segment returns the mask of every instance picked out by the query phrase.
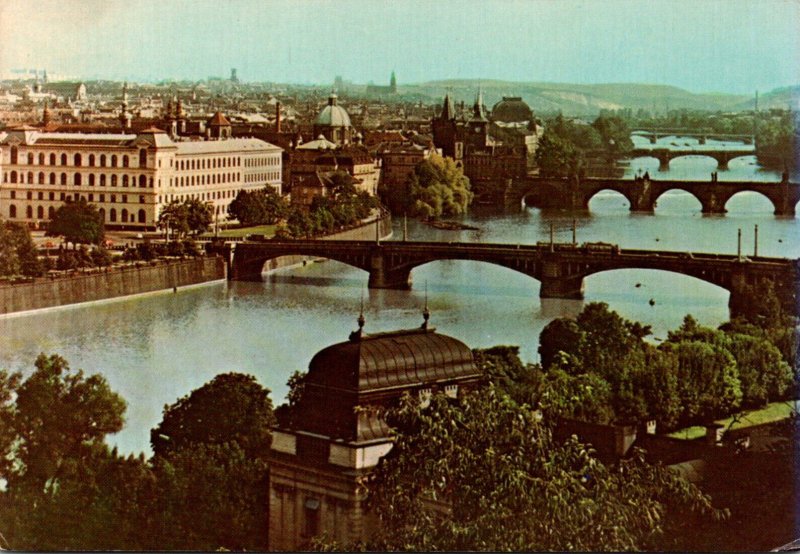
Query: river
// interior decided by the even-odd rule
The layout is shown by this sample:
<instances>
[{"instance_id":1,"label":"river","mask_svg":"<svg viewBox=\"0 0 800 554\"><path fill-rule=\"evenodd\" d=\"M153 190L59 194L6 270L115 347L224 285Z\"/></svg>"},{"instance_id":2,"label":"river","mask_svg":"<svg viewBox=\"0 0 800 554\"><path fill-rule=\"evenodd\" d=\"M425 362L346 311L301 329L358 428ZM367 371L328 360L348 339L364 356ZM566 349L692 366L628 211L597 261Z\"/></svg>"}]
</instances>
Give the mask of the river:
<instances>
[{"instance_id":1,"label":"river","mask_svg":"<svg viewBox=\"0 0 800 554\"><path fill-rule=\"evenodd\" d=\"M728 318L727 291L689 277L657 271L627 270L597 274L586 279L585 301L539 300L539 282L507 269L477 262L439 261L414 269L412 291L367 290L367 273L331 260L267 274L263 283L217 283L171 292L71 307L0 319L0 367L29 372L38 352L57 353L88 373L101 372L128 403L126 429L108 440L123 452L149 451L149 430L160 421L162 408L224 371L249 372L271 390L274 404L283 402L288 376L295 370L305 370L315 351L345 339L356 323L363 294L367 333L419 326L426 288L432 326L476 348L508 343L520 346L524 360L536 362L538 334L553 317L577 314L586 301L604 301L625 317L653 325L653 340L660 340L690 312L706 325L717 325ZM727 216L702 216L698 200L678 190L661 196L654 215L631 214L622 195L604 191L591 200L589 213L544 212L531 208L512 213L476 212L463 219L480 231L441 231L409 220L409 240L427 240L526 243L548 240L551 222L555 226L556 240L570 241L572 221L576 220L578 241L607 241L624 247L736 253L737 229L742 227L745 253L753 251L753 225L759 225L759 254L800 258L800 224L796 218L774 218L769 201L755 193L740 193L729 201ZM705 179L716 168L713 159L686 156L671 161L670 178ZM720 171L718 178L780 180L778 173L759 170L752 156L731 160L729 171ZM623 168L628 176L640 168L659 178L657 160L639 157ZM402 240L402 220L394 221L394 240Z\"/></svg>"}]
</instances>

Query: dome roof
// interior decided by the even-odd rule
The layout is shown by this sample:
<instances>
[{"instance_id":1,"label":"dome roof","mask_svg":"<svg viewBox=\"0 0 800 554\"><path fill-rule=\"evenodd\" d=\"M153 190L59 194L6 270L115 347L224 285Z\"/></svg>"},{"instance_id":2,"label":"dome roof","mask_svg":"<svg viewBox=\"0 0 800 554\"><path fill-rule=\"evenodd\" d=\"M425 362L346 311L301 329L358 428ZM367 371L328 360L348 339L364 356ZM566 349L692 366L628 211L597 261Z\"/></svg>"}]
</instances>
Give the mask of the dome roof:
<instances>
[{"instance_id":1,"label":"dome roof","mask_svg":"<svg viewBox=\"0 0 800 554\"><path fill-rule=\"evenodd\" d=\"M337 96L332 93L329 97L328 105L324 107L315 120L315 125L319 126L342 127L352 127L350 117L345 109L337 105Z\"/></svg>"},{"instance_id":2,"label":"dome roof","mask_svg":"<svg viewBox=\"0 0 800 554\"><path fill-rule=\"evenodd\" d=\"M308 382L328 387L362 393L399 387L416 386L422 383L473 376L478 373L470 348L462 342L454 338L436 333L434 329L414 329L402 331L365 335L357 339L332 345L318 352L311 361L309 368Z\"/></svg>"},{"instance_id":3,"label":"dome roof","mask_svg":"<svg viewBox=\"0 0 800 554\"><path fill-rule=\"evenodd\" d=\"M504 97L501 101L495 104L492 110L492 120L507 123L516 123L527 122L533 120L533 113L530 107L523 101L521 97Z\"/></svg>"}]
</instances>

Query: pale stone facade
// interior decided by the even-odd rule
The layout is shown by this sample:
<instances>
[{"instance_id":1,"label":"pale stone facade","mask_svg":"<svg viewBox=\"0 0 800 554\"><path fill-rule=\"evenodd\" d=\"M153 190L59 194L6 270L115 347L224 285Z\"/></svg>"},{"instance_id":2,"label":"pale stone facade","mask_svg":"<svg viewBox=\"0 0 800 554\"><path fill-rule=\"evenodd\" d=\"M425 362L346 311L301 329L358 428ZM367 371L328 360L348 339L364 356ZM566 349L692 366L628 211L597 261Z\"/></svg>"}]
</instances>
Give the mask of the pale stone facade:
<instances>
[{"instance_id":1,"label":"pale stone facade","mask_svg":"<svg viewBox=\"0 0 800 554\"><path fill-rule=\"evenodd\" d=\"M239 139L188 141L173 141L164 131L153 128L134 134L92 134L43 132L35 127L22 127L10 131L0 139L0 218L35 225L46 222L64 201L80 197L97 206L109 228L155 229L161 208L173 200L181 201L194 198L211 205L216 221L226 220L228 206L240 190L256 190L268 185L281 192L282 168L281 148L257 139Z\"/></svg>"}]
</instances>

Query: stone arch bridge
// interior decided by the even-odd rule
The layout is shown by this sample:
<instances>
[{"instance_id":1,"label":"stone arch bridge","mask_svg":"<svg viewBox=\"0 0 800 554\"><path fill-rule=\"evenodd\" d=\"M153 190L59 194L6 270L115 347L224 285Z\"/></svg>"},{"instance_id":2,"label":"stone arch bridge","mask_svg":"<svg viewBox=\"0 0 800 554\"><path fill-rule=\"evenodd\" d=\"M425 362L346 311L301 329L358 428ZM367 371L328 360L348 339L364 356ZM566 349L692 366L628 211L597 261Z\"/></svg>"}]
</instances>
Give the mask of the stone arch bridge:
<instances>
[{"instance_id":1,"label":"stone arch bridge","mask_svg":"<svg viewBox=\"0 0 800 554\"><path fill-rule=\"evenodd\" d=\"M582 299L585 277L599 272L631 268L663 270L691 276L727 289L730 293L729 306L733 314L741 313L755 295L771 284L786 307L795 310L797 306L800 261L781 258L742 258L730 255L622 249L606 243L517 245L499 244L426 242L317 241L316 240L245 242L227 246L228 278L232 280L261 280L265 262L283 256L303 255L331 259L368 271L370 288L410 288L410 272L416 267L436 260L473 260L499 265L522 273L541 281L540 297Z\"/></svg>"},{"instance_id":2,"label":"stone arch bridge","mask_svg":"<svg viewBox=\"0 0 800 554\"><path fill-rule=\"evenodd\" d=\"M586 210L592 197L602 190L612 190L620 193L629 201L631 211L653 212L659 197L669 190L683 190L695 196L701 204L703 214L725 214L725 205L732 196L740 192L750 191L759 193L769 199L773 206L775 216L795 216L797 204L800 200L800 184L785 182L775 183L751 181L746 182L712 181L689 181L642 179L637 180L619 179L585 178L578 183L573 181L548 179L527 179L516 181L508 185L505 195L506 205L520 205L524 199L537 207Z\"/></svg>"},{"instance_id":3,"label":"stone arch bridge","mask_svg":"<svg viewBox=\"0 0 800 554\"><path fill-rule=\"evenodd\" d=\"M718 168L724 170L728 168L728 162L733 159L744 156L750 156L755 154L755 149L751 146L742 146L744 147L722 149L718 148L707 148L686 150L665 148L636 148L631 151L630 157L653 157L659 160L659 165L661 170L667 170L672 159L685 156L706 156L717 160Z\"/></svg>"}]
</instances>

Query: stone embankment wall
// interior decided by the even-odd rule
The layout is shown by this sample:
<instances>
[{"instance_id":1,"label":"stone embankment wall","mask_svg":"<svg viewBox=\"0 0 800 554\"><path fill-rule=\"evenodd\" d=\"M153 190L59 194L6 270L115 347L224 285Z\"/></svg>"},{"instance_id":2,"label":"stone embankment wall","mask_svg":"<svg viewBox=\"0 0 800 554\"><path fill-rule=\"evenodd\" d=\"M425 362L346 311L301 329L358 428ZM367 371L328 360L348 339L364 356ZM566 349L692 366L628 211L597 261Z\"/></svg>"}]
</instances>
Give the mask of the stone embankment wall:
<instances>
[{"instance_id":1,"label":"stone embankment wall","mask_svg":"<svg viewBox=\"0 0 800 554\"><path fill-rule=\"evenodd\" d=\"M67 276L52 278L39 278L27 283L0 285L0 314L33 310L144 293L225 279L225 266L223 258L216 256L207 256L187 260L140 262L130 266L102 268L83 273L77 272Z\"/></svg>"},{"instance_id":2,"label":"stone embankment wall","mask_svg":"<svg viewBox=\"0 0 800 554\"><path fill-rule=\"evenodd\" d=\"M376 225L378 225L378 233L381 239L387 239L391 237L392 233L392 223L391 216L387 214L378 220L367 223L363 225L321 237L320 240L375 240L376 236ZM270 271L278 269L300 265L312 259L307 256L287 256L267 261L264 266L264 271Z\"/></svg>"}]
</instances>

